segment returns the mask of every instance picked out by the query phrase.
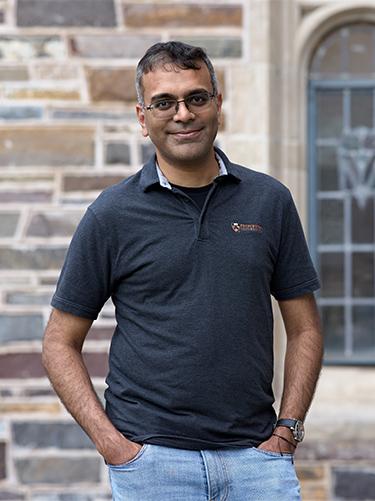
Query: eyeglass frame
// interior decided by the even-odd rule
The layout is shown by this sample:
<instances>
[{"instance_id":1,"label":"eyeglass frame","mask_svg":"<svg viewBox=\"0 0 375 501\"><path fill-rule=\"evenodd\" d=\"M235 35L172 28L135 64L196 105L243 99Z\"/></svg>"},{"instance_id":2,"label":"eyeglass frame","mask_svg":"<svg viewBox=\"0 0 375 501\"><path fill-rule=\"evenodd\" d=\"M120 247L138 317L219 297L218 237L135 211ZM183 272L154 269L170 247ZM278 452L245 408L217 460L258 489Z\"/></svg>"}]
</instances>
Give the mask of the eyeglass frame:
<instances>
[{"instance_id":1,"label":"eyeglass frame","mask_svg":"<svg viewBox=\"0 0 375 501\"><path fill-rule=\"evenodd\" d=\"M179 108L179 104L183 102L187 110L191 113L192 113L196 114L190 110L188 104L186 103L186 99L190 98L193 96L202 94L206 94L209 96L209 100L212 101L213 98L217 97L217 93L215 92L210 93L207 91L202 91L204 90L195 92L188 94L185 98L178 100L179 99L169 98L163 98L166 100L173 101L176 103L175 106L175 112L171 117L178 113ZM158 101L154 102L156 103L151 103L149 106L143 105L143 109L153 112L152 111ZM162 100L164 99L160 99L160 101Z\"/></svg>"}]
</instances>

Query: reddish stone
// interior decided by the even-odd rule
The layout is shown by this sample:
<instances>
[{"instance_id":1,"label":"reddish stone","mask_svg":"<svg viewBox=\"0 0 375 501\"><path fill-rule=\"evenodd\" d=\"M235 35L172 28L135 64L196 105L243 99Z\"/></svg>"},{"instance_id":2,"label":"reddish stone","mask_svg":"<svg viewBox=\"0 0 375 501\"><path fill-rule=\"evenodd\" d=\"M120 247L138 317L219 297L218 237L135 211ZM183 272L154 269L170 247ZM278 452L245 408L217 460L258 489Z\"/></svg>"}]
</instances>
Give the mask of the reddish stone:
<instances>
[{"instance_id":1,"label":"reddish stone","mask_svg":"<svg viewBox=\"0 0 375 501\"><path fill-rule=\"evenodd\" d=\"M125 178L122 176L107 175L101 176L96 175L92 176L66 176L63 180L63 191L93 191L102 190L107 187L111 185L115 184L123 180Z\"/></svg>"},{"instance_id":2,"label":"reddish stone","mask_svg":"<svg viewBox=\"0 0 375 501\"><path fill-rule=\"evenodd\" d=\"M134 69L126 68L87 68L86 72L91 100L94 102L102 102L115 101L135 103L137 99L135 88L135 73Z\"/></svg>"},{"instance_id":3,"label":"reddish stone","mask_svg":"<svg viewBox=\"0 0 375 501\"><path fill-rule=\"evenodd\" d=\"M88 334L88 339L93 340L107 340L111 339L114 332L114 327L97 327L93 326L90 330Z\"/></svg>"},{"instance_id":4,"label":"reddish stone","mask_svg":"<svg viewBox=\"0 0 375 501\"><path fill-rule=\"evenodd\" d=\"M0 480L5 479L6 477L6 454L5 443L0 443Z\"/></svg>"},{"instance_id":5,"label":"reddish stone","mask_svg":"<svg viewBox=\"0 0 375 501\"><path fill-rule=\"evenodd\" d=\"M125 25L133 28L158 27L184 27L211 26L215 27L220 26L229 26L242 27L242 7L239 5L217 5L197 3L195 4L160 4L156 5L152 3L145 4L135 3L124 4L124 15Z\"/></svg>"},{"instance_id":6,"label":"reddish stone","mask_svg":"<svg viewBox=\"0 0 375 501\"><path fill-rule=\"evenodd\" d=\"M0 355L0 378L5 379L11 379L42 378L46 376L46 373L42 365L41 357L41 353L19 353L15 354L4 354ZM98 353L84 353L84 359L89 371L91 377L105 377L108 371L108 357L107 353Z\"/></svg>"}]
</instances>

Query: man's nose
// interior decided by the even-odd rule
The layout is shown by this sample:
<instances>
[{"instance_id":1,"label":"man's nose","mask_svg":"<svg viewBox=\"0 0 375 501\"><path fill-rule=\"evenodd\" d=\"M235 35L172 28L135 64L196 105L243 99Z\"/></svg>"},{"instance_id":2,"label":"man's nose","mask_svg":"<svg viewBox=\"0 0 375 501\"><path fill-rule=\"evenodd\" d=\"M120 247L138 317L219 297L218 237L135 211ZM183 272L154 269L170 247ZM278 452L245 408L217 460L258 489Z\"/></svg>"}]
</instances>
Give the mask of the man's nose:
<instances>
[{"instance_id":1,"label":"man's nose","mask_svg":"<svg viewBox=\"0 0 375 501\"><path fill-rule=\"evenodd\" d=\"M176 112L174 116L174 121L187 121L192 120L195 116L195 114L189 110L184 101L185 100L182 100L177 102L176 109L177 107Z\"/></svg>"}]
</instances>

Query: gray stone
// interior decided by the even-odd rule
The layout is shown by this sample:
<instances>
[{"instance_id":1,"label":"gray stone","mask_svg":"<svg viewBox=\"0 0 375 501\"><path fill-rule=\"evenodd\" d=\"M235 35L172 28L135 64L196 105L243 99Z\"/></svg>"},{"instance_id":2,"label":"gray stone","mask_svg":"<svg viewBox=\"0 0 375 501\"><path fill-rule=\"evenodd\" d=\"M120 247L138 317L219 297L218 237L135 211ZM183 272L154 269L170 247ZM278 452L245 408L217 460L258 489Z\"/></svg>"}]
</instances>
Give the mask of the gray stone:
<instances>
[{"instance_id":1,"label":"gray stone","mask_svg":"<svg viewBox=\"0 0 375 501\"><path fill-rule=\"evenodd\" d=\"M368 469L367 472L365 467L361 467L361 469L356 469L334 468L332 472L334 481L334 491L335 499L357 501L366 501L375 500L375 470Z\"/></svg>"},{"instance_id":2,"label":"gray stone","mask_svg":"<svg viewBox=\"0 0 375 501\"><path fill-rule=\"evenodd\" d=\"M63 484L67 485L91 482L96 483L100 482L101 459L97 458L85 457L86 458L66 457L35 457L26 459L19 459L15 461L15 467L18 479L21 484Z\"/></svg>"},{"instance_id":3,"label":"gray stone","mask_svg":"<svg viewBox=\"0 0 375 501\"><path fill-rule=\"evenodd\" d=\"M21 447L38 448L43 448L56 447L60 449L93 449L94 447L91 441L78 425L74 423L50 422L16 422L12 424L12 432L14 444Z\"/></svg>"},{"instance_id":4,"label":"gray stone","mask_svg":"<svg viewBox=\"0 0 375 501\"><path fill-rule=\"evenodd\" d=\"M141 145L141 157L142 163L146 163L155 152L155 146L150 142L149 142Z\"/></svg>"},{"instance_id":5,"label":"gray stone","mask_svg":"<svg viewBox=\"0 0 375 501\"><path fill-rule=\"evenodd\" d=\"M0 443L0 480L2 480L6 478L6 454L5 443L1 442Z\"/></svg>"},{"instance_id":6,"label":"gray stone","mask_svg":"<svg viewBox=\"0 0 375 501\"><path fill-rule=\"evenodd\" d=\"M242 54L242 39L239 37L188 37L175 36L177 37L171 37L175 40L179 40L186 43L200 46L205 48L210 58L239 58Z\"/></svg>"},{"instance_id":7,"label":"gray stone","mask_svg":"<svg viewBox=\"0 0 375 501\"><path fill-rule=\"evenodd\" d=\"M0 199L2 203L9 202L13 203L18 202L26 202L30 203L47 202L51 201L52 197L52 191L28 191L4 191L0 192Z\"/></svg>"},{"instance_id":8,"label":"gray stone","mask_svg":"<svg viewBox=\"0 0 375 501\"><path fill-rule=\"evenodd\" d=\"M114 4L113 0L18 0L17 5L16 17L18 26L85 26L108 27L116 26L116 18Z\"/></svg>"},{"instance_id":9,"label":"gray stone","mask_svg":"<svg viewBox=\"0 0 375 501\"><path fill-rule=\"evenodd\" d=\"M4 212L0 212L0 237L12 237L15 233L17 226L17 225L19 218L19 213Z\"/></svg>"},{"instance_id":10,"label":"gray stone","mask_svg":"<svg viewBox=\"0 0 375 501\"><path fill-rule=\"evenodd\" d=\"M81 211L64 211L66 212L58 211L60 212L37 213L32 216L26 233L27 236L38 237L48 237L71 236L76 228L83 214Z\"/></svg>"},{"instance_id":11,"label":"gray stone","mask_svg":"<svg viewBox=\"0 0 375 501\"><path fill-rule=\"evenodd\" d=\"M16 491L2 490L0 492L0 501L22 501L26 499L25 494Z\"/></svg>"},{"instance_id":12,"label":"gray stone","mask_svg":"<svg viewBox=\"0 0 375 501\"><path fill-rule=\"evenodd\" d=\"M5 343L10 343L16 341L28 341L41 339L43 334L43 317L39 314L17 315L7 315L3 313L0 316L0 344Z\"/></svg>"},{"instance_id":13,"label":"gray stone","mask_svg":"<svg viewBox=\"0 0 375 501\"><path fill-rule=\"evenodd\" d=\"M28 71L26 67L22 66L5 66L1 68L0 77L0 81L24 81L29 79Z\"/></svg>"},{"instance_id":14,"label":"gray stone","mask_svg":"<svg viewBox=\"0 0 375 501\"><path fill-rule=\"evenodd\" d=\"M33 292L35 293L20 292L11 292L6 294L6 304L31 305L49 305L51 299L52 293L41 293Z\"/></svg>"},{"instance_id":15,"label":"gray stone","mask_svg":"<svg viewBox=\"0 0 375 501\"><path fill-rule=\"evenodd\" d=\"M32 58L45 58L47 57L60 58L66 55L65 46L61 38L56 36L0 36L0 59L12 61L27 61Z\"/></svg>"},{"instance_id":16,"label":"gray stone","mask_svg":"<svg viewBox=\"0 0 375 501\"><path fill-rule=\"evenodd\" d=\"M23 269L34 270L60 269L64 260L66 252L66 248L55 247L43 248L29 248L25 249L2 247L4 248L0 248L0 270L12 269L19 270Z\"/></svg>"},{"instance_id":17,"label":"gray stone","mask_svg":"<svg viewBox=\"0 0 375 501\"><path fill-rule=\"evenodd\" d=\"M0 106L0 119L5 120L19 120L34 119L38 119L42 118L43 114L43 110L41 107L29 106Z\"/></svg>"},{"instance_id":18,"label":"gray stone","mask_svg":"<svg viewBox=\"0 0 375 501\"><path fill-rule=\"evenodd\" d=\"M97 36L89 35L78 35L70 40L71 52L75 55L86 58L140 58L150 46L160 41L160 37L147 35L144 34L140 36L136 35L101 35Z\"/></svg>"},{"instance_id":19,"label":"gray stone","mask_svg":"<svg viewBox=\"0 0 375 501\"><path fill-rule=\"evenodd\" d=\"M124 112L111 112L103 110L104 111L86 110L51 110L51 116L53 119L74 120L86 120L90 121L105 120L122 120L127 122L134 119L134 113Z\"/></svg>"},{"instance_id":20,"label":"gray stone","mask_svg":"<svg viewBox=\"0 0 375 501\"><path fill-rule=\"evenodd\" d=\"M44 493L42 494L36 494L31 496L31 501L93 501L94 498L92 496L83 494L75 493L55 494L57 493Z\"/></svg>"},{"instance_id":21,"label":"gray stone","mask_svg":"<svg viewBox=\"0 0 375 501\"><path fill-rule=\"evenodd\" d=\"M130 155L130 148L128 144L124 143L108 143L106 151L106 158L105 160L107 164L131 164Z\"/></svg>"}]
</instances>

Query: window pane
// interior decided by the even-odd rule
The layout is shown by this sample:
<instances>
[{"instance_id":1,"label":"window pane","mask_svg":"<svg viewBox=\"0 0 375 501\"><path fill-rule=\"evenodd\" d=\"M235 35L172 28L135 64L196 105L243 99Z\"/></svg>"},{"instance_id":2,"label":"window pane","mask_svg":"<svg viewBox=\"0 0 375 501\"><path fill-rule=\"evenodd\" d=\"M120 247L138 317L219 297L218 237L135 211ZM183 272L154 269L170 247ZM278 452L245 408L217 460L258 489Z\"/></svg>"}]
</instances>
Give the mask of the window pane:
<instances>
[{"instance_id":1,"label":"window pane","mask_svg":"<svg viewBox=\"0 0 375 501\"><path fill-rule=\"evenodd\" d=\"M352 90L351 95L351 128L360 127L365 127L372 128L373 124L373 91L366 89L359 90Z\"/></svg>"},{"instance_id":2,"label":"window pane","mask_svg":"<svg viewBox=\"0 0 375 501\"><path fill-rule=\"evenodd\" d=\"M354 197L352 200L352 239L353 243L365 243L369 244L374 243L374 222L373 218L374 210L374 198L367 199L364 207L359 206L357 201Z\"/></svg>"},{"instance_id":3,"label":"window pane","mask_svg":"<svg viewBox=\"0 0 375 501\"><path fill-rule=\"evenodd\" d=\"M339 243L343 243L343 202L340 200L319 200L319 243L324 244Z\"/></svg>"},{"instance_id":4,"label":"window pane","mask_svg":"<svg viewBox=\"0 0 375 501\"><path fill-rule=\"evenodd\" d=\"M354 253L352 257L352 266L353 294L354 297L372 297L374 294L374 253L367 253L364 252L360 253Z\"/></svg>"},{"instance_id":5,"label":"window pane","mask_svg":"<svg viewBox=\"0 0 375 501\"><path fill-rule=\"evenodd\" d=\"M347 72L357 75L367 75L375 71L374 62L374 41L373 34L375 30L372 25L360 24L362 25L354 25L351 27L347 28L348 40L348 65Z\"/></svg>"},{"instance_id":6,"label":"window pane","mask_svg":"<svg viewBox=\"0 0 375 501\"><path fill-rule=\"evenodd\" d=\"M321 290L321 297L342 297L344 294L344 257L342 253L320 253L320 273L322 285Z\"/></svg>"},{"instance_id":7,"label":"window pane","mask_svg":"<svg viewBox=\"0 0 375 501\"><path fill-rule=\"evenodd\" d=\"M326 358L335 357L343 357L345 343L344 340L344 306L325 306L321 308L321 313L323 328L326 350Z\"/></svg>"},{"instance_id":8,"label":"window pane","mask_svg":"<svg viewBox=\"0 0 375 501\"><path fill-rule=\"evenodd\" d=\"M318 180L318 191L333 191L338 190L339 186L338 176L337 161L337 156L336 149L332 147L327 147L323 146L317 148L317 158Z\"/></svg>"},{"instance_id":9,"label":"window pane","mask_svg":"<svg viewBox=\"0 0 375 501\"><path fill-rule=\"evenodd\" d=\"M312 63L311 72L314 74L312 78L323 78L333 74L342 73L342 38L339 30L328 36L319 47L314 56Z\"/></svg>"},{"instance_id":10,"label":"window pane","mask_svg":"<svg viewBox=\"0 0 375 501\"><path fill-rule=\"evenodd\" d=\"M341 137L343 129L343 94L341 90L326 90L317 92L317 138L337 138Z\"/></svg>"},{"instance_id":11,"label":"window pane","mask_svg":"<svg viewBox=\"0 0 375 501\"><path fill-rule=\"evenodd\" d=\"M353 323L354 345L354 351L369 359L369 355L375 356L375 306L353 306Z\"/></svg>"}]
</instances>

